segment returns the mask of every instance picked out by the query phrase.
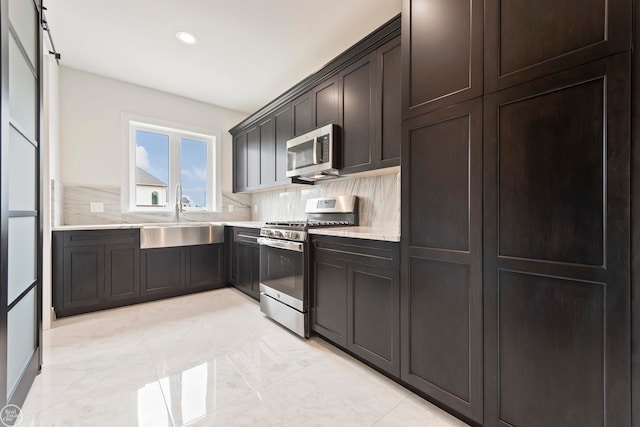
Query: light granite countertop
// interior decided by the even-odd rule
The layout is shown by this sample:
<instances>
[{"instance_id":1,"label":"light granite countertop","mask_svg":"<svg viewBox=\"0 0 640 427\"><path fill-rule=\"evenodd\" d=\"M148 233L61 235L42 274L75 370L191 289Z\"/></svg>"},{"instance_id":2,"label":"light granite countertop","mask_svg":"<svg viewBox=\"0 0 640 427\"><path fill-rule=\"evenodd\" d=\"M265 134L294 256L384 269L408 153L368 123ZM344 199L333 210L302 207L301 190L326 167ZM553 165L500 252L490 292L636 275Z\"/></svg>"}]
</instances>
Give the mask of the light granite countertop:
<instances>
[{"instance_id":1,"label":"light granite countertop","mask_svg":"<svg viewBox=\"0 0 640 427\"><path fill-rule=\"evenodd\" d=\"M366 226L351 226L347 227L339 227L313 228L309 230L309 234L353 238L357 238L373 240L394 241L400 241L400 234L397 229L389 228ZM108 224L86 225L69 225L53 227L52 231L70 231L93 230L126 229L148 227L156 225L170 225L173 223L146 223L144 224ZM210 224L215 225L254 228L261 228L265 222L257 221L228 221L226 222L202 222L182 223L182 225L189 226L206 225Z\"/></svg>"},{"instance_id":2,"label":"light granite countertop","mask_svg":"<svg viewBox=\"0 0 640 427\"><path fill-rule=\"evenodd\" d=\"M148 227L167 225L173 225L174 223L137 223L127 224L106 224L84 225L68 225L52 227L52 231L68 231L91 230L126 229ZM211 222L186 222L180 223L180 225L187 226L210 225L216 225L240 227L255 228L261 228L264 224L264 222L256 221L213 221Z\"/></svg>"}]
</instances>

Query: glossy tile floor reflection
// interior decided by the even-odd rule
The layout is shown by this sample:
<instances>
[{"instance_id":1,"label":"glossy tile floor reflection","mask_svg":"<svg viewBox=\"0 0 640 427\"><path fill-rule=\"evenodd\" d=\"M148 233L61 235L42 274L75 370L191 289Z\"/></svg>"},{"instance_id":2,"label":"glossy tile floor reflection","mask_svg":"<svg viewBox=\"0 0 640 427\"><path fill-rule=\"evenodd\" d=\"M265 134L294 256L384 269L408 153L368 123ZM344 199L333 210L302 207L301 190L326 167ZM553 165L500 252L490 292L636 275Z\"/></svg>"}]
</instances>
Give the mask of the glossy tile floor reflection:
<instances>
[{"instance_id":1,"label":"glossy tile floor reflection","mask_svg":"<svg viewBox=\"0 0 640 427\"><path fill-rule=\"evenodd\" d=\"M261 315L258 304L233 289L227 288L219 290L64 319L55 322L53 329L44 332L44 365L23 407L24 418L21 426L234 426L462 426L466 425L318 338L302 340Z\"/></svg>"}]
</instances>

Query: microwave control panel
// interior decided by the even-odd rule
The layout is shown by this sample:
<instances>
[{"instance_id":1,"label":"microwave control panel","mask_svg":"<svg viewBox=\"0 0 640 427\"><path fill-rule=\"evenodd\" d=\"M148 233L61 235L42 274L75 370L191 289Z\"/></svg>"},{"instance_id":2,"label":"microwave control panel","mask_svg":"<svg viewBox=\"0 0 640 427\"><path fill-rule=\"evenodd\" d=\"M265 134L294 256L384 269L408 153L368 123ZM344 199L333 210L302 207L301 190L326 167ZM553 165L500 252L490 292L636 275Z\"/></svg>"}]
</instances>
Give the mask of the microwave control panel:
<instances>
[{"instance_id":1,"label":"microwave control panel","mask_svg":"<svg viewBox=\"0 0 640 427\"><path fill-rule=\"evenodd\" d=\"M321 146L321 162L324 163L329 161L329 152L330 144L329 142L330 138L330 134L326 134L321 136L317 137L317 143L320 148Z\"/></svg>"}]
</instances>

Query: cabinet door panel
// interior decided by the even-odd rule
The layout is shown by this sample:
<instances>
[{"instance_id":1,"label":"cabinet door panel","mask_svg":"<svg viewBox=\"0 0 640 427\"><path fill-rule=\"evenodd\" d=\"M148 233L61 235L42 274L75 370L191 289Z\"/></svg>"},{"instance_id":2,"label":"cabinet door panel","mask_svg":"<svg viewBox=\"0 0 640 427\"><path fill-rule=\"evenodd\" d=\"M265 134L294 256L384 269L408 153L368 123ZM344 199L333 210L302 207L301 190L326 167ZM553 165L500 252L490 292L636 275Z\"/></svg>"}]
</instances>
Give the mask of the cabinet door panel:
<instances>
[{"instance_id":1,"label":"cabinet door panel","mask_svg":"<svg viewBox=\"0 0 640 427\"><path fill-rule=\"evenodd\" d=\"M63 285L64 289L64 309L71 308L94 304L98 304L103 302L104 294L104 247L100 246L95 246L91 247L76 247L64 249L64 281Z\"/></svg>"},{"instance_id":2,"label":"cabinet door panel","mask_svg":"<svg viewBox=\"0 0 640 427\"><path fill-rule=\"evenodd\" d=\"M485 97L484 232L485 370L485 424L489 426L590 425L630 425L630 354L629 245L630 215L629 55L625 53L493 94Z\"/></svg>"},{"instance_id":3,"label":"cabinet door panel","mask_svg":"<svg viewBox=\"0 0 640 427\"><path fill-rule=\"evenodd\" d=\"M343 137L342 144L342 173L349 173L372 169L373 165L375 134L374 122L375 118L374 66L375 56L371 54L352 65L340 73L340 79L342 90L341 96Z\"/></svg>"},{"instance_id":4,"label":"cabinet door panel","mask_svg":"<svg viewBox=\"0 0 640 427\"><path fill-rule=\"evenodd\" d=\"M251 245L251 289L253 294L255 298L259 300L260 296L260 280L259 276L260 256L260 249L259 245Z\"/></svg>"},{"instance_id":5,"label":"cabinet door panel","mask_svg":"<svg viewBox=\"0 0 640 427\"><path fill-rule=\"evenodd\" d=\"M189 263L186 270L187 274L187 287L209 286L223 283L223 253L223 244L217 244L215 245L201 245L188 248L189 255L188 257Z\"/></svg>"},{"instance_id":6,"label":"cabinet door panel","mask_svg":"<svg viewBox=\"0 0 640 427\"><path fill-rule=\"evenodd\" d=\"M631 0L568 0L560 2L553 0L544 0L532 2L518 2L499 0L487 0L486 5L485 64L485 91L491 92L570 68L582 64L631 48Z\"/></svg>"},{"instance_id":7,"label":"cabinet door panel","mask_svg":"<svg viewBox=\"0 0 640 427\"><path fill-rule=\"evenodd\" d=\"M450 393L461 401L470 402L470 309L470 286L469 267L463 264L449 263L412 257L409 268L409 277L412 284L409 297L410 303L409 336L412 343L408 357L410 365L406 367L410 374Z\"/></svg>"},{"instance_id":8,"label":"cabinet door panel","mask_svg":"<svg viewBox=\"0 0 640 427\"><path fill-rule=\"evenodd\" d=\"M247 131L247 189L255 189L259 186L260 172L260 145L259 132L257 126Z\"/></svg>"},{"instance_id":9,"label":"cabinet door panel","mask_svg":"<svg viewBox=\"0 0 640 427\"><path fill-rule=\"evenodd\" d=\"M313 90L315 102L315 120L314 127L320 127L330 123L334 123L339 124L338 91L338 80L334 77L328 81L320 84Z\"/></svg>"},{"instance_id":10,"label":"cabinet door panel","mask_svg":"<svg viewBox=\"0 0 640 427\"><path fill-rule=\"evenodd\" d=\"M287 140L291 139L293 135L293 119L291 106L289 104L275 112L273 119L274 125L275 153L275 174L276 184L280 184L290 182L286 177L287 161L287 155L286 144Z\"/></svg>"},{"instance_id":11,"label":"cabinet door panel","mask_svg":"<svg viewBox=\"0 0 640 427\"><path fill-rule=\"evenodd\" d=\"M247 186L247 161L248 157L247 146L246 133L244 132L234 137L234 191L244 191Z\"/></svg>"},{"instance_id":12,"label":"cabinet door panel","mask_svg":"<svg viewBox=\"0 0 640 427\"><path fill-rule=\"evenodd\" d=\"M482 94L483 14L483 2L467 0L404 0L402 17L404 57L409 59L403 65L403 81L404 93L403 118L413 117L452 104L477 97Z\"/></svg>"},{"instance_id":13,"label":"cabinet door panel","mask_svg":"<svg viewBox=\"0 0 640 427\"><path fill-rule=\"evenodd\" d=\"M376 167L381 168L400 165L401 131L402 116L401 109L401 89L402 75L400 38L399 37L378 49L376 60L378 73L377 78L377 85L378 95L377 106L379 110L376 117L376 129L378 133L376 147Z\"/></svg>"},{"instance_id":14,"label":"cabinet door panel","mask_svg":"<svg viewBox=\"0 0 640 427\"><path fill-rule=\"evenodd\" d=\"M482 332L482 100L476 99L407 121L404 125L402 160L402 363L401 375L402 379L437 400L476 421L483 422L482 368L483 364Z\"/></svg>"},{"instance_id":15,"label":"cabinet door panel","mask_svg":"<svg viewBox=\"0 0 640 427\"><path fill-rule=\"evenodd\" d=\"M276 164L274 130L274 119L271 117L259 124L260 168L260 187L267 187L272 185L275 181L276 169L275 171Z\"/></svg>"},{"instance_id":16,"label":"cabinet door panel","mask_svg":"<svg viewBox=\"0 0 640 427\"><path fill-rule=\"evenodd\" d=\"M314 264L313 314L312 329L337 344L346 347L347 341L347 269L345 263L335 259L316 256Z\"/></svg>"},{"instance_id":17,"label":"cabinet door panel","mask_svg":"<svg viewBox=\"0 0 640 427\"><path fill-rule=\"evenodd\" d=\"M162 292L170 292L184 288L185 284L184 259L184 248L161 248L159 249L149 249L141 251L141 274L142 294L146 294Z\"/></svg>"},{"instance_id":18,"label":"cabinet door panel","mask_svg":"<svg viewBox=\"0 0 640 427\"><path fill-rule=\"evenodd\" d=\"M139 250L137 247L125 246L115 246L109 245L105 247L105 300L112 300L136 297L140 295Z\"/></svg>"},{"instance_id":19,"label":"cabinet door panel","mask_svg":"<svg viewBox=\"0 0 640 427\"><path fill-rule=\"evenodd\" d=\"M293 120L293 126L294 136L297 136L309 131L314 127L314 118L312 96L312 92L307 93L302 95L293 101L292 100Z\"/></svg>"},{"instance_id":20,"label":"cabinet door panel","mask_svg":"<svg viewBox=\"0 0 640 427\"><path fill-rule=\"evenodd\" d=\"M400 362L399 355L400 351L399 300L399 286L398 271L375 268L355 264L349 266L349 297L348 302L349 310L349 316L347 320L348 334L347 347L356 354L396 376L400 376Z\"/></svg>"},{"instance_id":21,"label":"cabinet door panel","mask_svg":"<svg viewBox=\"0 0 640 427\"><path fill-rule=\"evenodd\" d=\"M235 287L255 299L259 299L259 245L245 242L236 242L236 263L237 273Z\"/></svg>"}]
</instances>

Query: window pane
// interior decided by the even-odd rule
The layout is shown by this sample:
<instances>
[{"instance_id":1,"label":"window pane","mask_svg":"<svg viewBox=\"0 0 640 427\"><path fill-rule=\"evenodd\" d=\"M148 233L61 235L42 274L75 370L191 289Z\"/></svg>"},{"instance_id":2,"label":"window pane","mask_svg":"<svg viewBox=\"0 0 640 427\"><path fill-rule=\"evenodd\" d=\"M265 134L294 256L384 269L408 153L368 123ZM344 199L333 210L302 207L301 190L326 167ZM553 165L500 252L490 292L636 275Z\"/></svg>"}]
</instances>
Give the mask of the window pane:
<instances>
[{"instance_id":1,"label":"window pane","mask_svg":"<svg viewBox=\"0 0 640 427\"><path fill-rule=\"evenodd\" d=\"M36 200L37 190L36 177L38 176L36 171L38 153L35 147L16 130L10 126L9 143L9 158L11 159L9 166L9 210L36 210Z\"/></svg>"},{"instance_id":2,"label":"window pane","mask_svg":"<svg viewBox=\"0 0 640 427\"><path fill-rule=\"evenodd\" d=\"M167 202L169 179L169 136L165 134L136 130L136 150L135 154L136 170L136 205L144 207L167 207Z\"/></svg>"},{"instance_id":3,"label":"window pane","mask_svg":"<svg viewBox=\"0 0 640 427\"><path fill-rule=\"evenodd\" d=\"M205 142L181 138L180 142L181 164L181 181L183 193L182 203L184 208L206 208L207 172L207 143Z\"/></svg>"},{"instance_id":4,"label":"window pane","mask_svg":"<svg viewBox=\"0 0 640 427\"><path fill-rule=\"evenodd\" d=\"M10 115L19 125L24 131L27 137L36 140L37 98L37 81L32 72L25 58L20 51L13 37L10 37L9 46L9 109Z\"/></svg>"},{"instance_id":5,"label":"window pane","mask_svg":"<svg viewBox=\"0 0 640 427\"><path fill-rule=\"evenodd\" d=\"M7 289L8 297L8 303L12 303L18 296L36 280L37 276L37 236L36 232L37 222L37 217L14 217L8 219L8 285Z\"/></svg>"},{"instance_id":6,"label":"window pane","mask_svg":"<svg viewBox=\"0 0 640 427\"><path fill-rule=\"evenodd\" d=\"M24 370L31 359L37 344L37 331L36 327L37 315L37 286L21 299L9 312L7 316L7 392L11 393L20 380Z\"/></svg>"},{"instance_id":7,"label":"window pane","mask_svg":"<svg viewBox=\"0 0 640 427\"><path fill-rule=\"evenodd\" d=\"M23 46L27 52L32 64L36 64L36 60L37 41L36 34L38 22L37 10L32 0L9 0L9 18Z\"/></svg>"}]
</instances>

